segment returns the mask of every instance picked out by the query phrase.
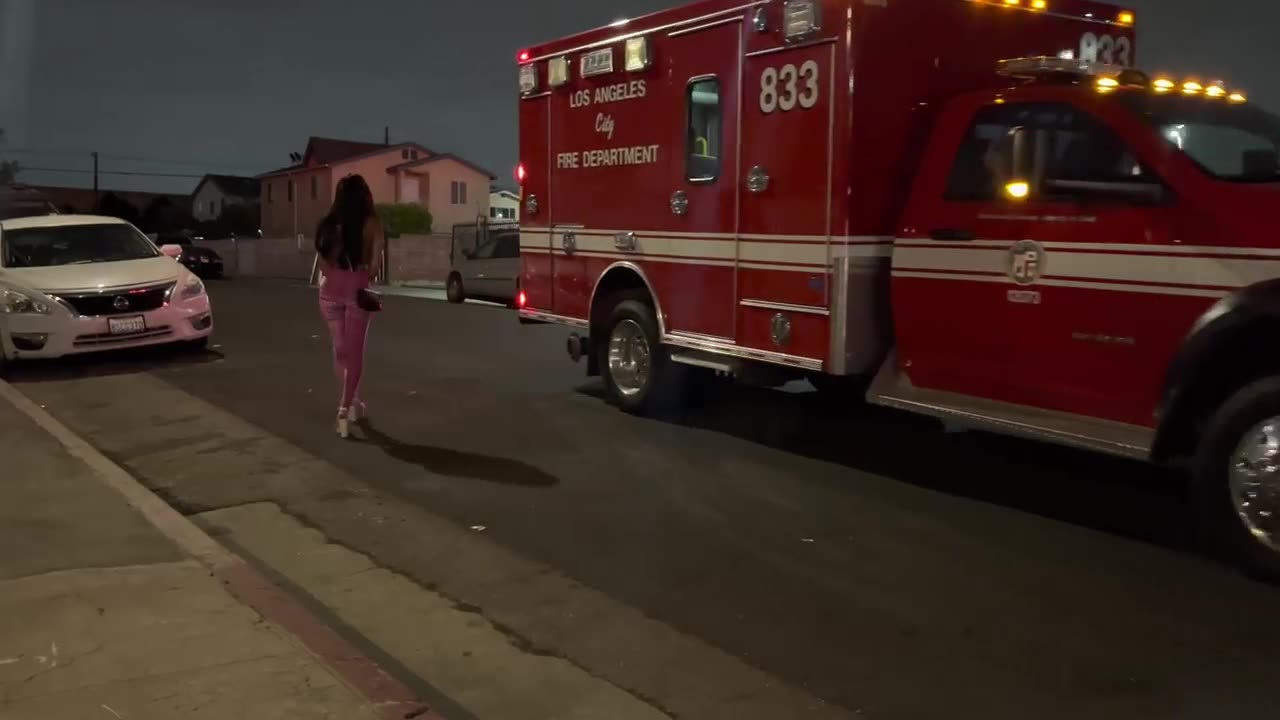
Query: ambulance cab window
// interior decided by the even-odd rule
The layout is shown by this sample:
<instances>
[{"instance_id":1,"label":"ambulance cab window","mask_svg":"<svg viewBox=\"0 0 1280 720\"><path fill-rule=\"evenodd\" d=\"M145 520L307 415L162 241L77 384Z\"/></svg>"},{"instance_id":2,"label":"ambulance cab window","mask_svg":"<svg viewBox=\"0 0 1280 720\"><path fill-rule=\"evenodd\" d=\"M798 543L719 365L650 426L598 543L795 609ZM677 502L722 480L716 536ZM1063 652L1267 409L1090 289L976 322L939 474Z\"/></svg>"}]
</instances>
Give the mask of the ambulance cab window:
<instances>
[{"instance_id":1,"label":"ambulance cab window","mask_svg":"<svg viewBox=\"0 0 1280 720\"><path fill-rule=\"evenodd\" d=\"M687 178L691 181L709 182L718 178L720 171L720 159L722 124L722 114L720 82L717 78L706 78L692 81L688 84L686 94L687 118L687 143L686 164Z\"/></svg>"},{"instance_id":2,"label":"ambulance cab window","mask_svg":"<svg viewBox=\"0 0 1280 720\"><path fill-rule=\"evenodd\" d=\"M1154 183L1158 182L1136 159L1118 136L1089 114L1065 104L1012 104L990 106L979 112L958 152L946 192L946 199L956 201L995 201L1005 196L999 190L1014 178L1038 181L1044 199L1069 201L1077 199L1081 191L1055 188L1055 180L1075 187L1121 183ZM1014 132L1018 128L1023 134L1023 168L1015 170ZM1041 177L1025 177L1035 172Z\"/></svg>"}]
</instances>

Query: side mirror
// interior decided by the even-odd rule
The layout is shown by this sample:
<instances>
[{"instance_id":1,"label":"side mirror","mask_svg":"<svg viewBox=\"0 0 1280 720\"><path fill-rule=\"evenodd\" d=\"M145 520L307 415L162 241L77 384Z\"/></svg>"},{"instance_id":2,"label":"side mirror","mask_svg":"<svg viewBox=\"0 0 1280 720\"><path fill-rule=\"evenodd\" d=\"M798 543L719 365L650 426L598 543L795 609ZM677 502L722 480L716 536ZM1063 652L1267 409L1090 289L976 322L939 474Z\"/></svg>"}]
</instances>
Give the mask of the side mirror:
<instances>
[{"instance_id":1,"label":"side mirror","mask_svg":"<svg viewBox=\"0 0 1280 720\"><path fill-rule=\"evenodd\" d=\"M160 247L161 254L176 260L181 257L183 250L182 245L170 244L165 244Z\"/></svg>"}]
</instances>

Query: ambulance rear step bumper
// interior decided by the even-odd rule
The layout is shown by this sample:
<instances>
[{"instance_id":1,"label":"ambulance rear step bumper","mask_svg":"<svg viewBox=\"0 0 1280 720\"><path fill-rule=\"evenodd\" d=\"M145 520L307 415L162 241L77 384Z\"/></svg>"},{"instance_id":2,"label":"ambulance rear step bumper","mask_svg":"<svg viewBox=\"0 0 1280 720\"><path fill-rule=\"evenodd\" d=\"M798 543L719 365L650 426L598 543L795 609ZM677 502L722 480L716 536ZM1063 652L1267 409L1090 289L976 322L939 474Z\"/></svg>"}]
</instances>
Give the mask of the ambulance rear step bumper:
<instances>
[{"instance_id":1,"label":"ambulance rear step bumper","mask_svg":"<svg viewBox=\"0 0 1280 720\"><path fill-rule=\"evenodd\" d=\"M671 354L670 359L674 362L686 365L708 369L727 375L736 375L737 371L733 364L722 359L699 356L686 352Z\"/></svg>"}]
</instances>

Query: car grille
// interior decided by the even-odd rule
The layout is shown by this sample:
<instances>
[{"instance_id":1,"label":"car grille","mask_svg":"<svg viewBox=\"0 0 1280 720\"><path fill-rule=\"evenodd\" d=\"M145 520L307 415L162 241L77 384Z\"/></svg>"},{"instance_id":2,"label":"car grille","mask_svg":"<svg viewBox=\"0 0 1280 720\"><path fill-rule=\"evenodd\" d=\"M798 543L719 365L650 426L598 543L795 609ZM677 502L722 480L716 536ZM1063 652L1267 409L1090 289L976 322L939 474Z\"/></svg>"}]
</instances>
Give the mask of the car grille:
<instances>
[{"instance_id":1,"label":"car grille","mask_svg":"<svg viewBox=\"0 0 1280 720\"><path fill-rule=\"evenodd\" d=\"M165 284L110 292L53 295L83 316L103 316L133 314L154 310L164 306L176 283Z\"/></svg>"}]
</instances>

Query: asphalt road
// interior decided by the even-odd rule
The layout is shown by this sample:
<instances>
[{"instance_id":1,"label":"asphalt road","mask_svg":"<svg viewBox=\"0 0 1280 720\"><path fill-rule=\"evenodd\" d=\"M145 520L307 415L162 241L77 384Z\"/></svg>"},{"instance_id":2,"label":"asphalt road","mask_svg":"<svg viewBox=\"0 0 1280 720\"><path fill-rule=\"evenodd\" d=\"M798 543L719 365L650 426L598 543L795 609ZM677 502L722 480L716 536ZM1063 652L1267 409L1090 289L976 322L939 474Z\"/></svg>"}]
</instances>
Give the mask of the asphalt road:
<instances>
[{"instance_id":1,"label":"asphalt road","mask_svg":"<svg viewBox=\"0 0 1280 720\"><path fill-rule=\"evenodd\" d=\"M95 397L85 384L139 372L236 416L346 472L406 514L430 511L464 528L483 526L487 538L677 632L696 638L851 715L884 718L1207 718L1280 716L1280 624L1275 623L1280 591L1254 583L1197 554L1187 528L1191 511L1178 478L1145 466L1022 441L942 430L932 422L888 411L837 408L814 393L731 387L677 417L658 420L629 418L600 400L600 384L566 359L563 328L519 325L509 309L391 296L371 332L365 393L375 420L359 441L341 443L331 432L335 385L313 290L285 283L215 282L216 346L206 357L132 355L18 368L14 383L92 439L108 429L83 419L109 401L123 408L138 399ZM412 519L378 535L315 513L309 524L429 587L441 579L431 557L404 553L415 540ZM229 476L219 485L167 482L172 503L190 513L256 500ZM631 689L646 687L625 665L589 658L568 643L544 648ZM697 655L662 659L691 679L709 672ZM290 489L295 501L329 502L334 489L320 485ZM105 448L127 465L134 446ZM657 706L672 708L660 689L645 690Z\"/></svg>"}]
</instances>

